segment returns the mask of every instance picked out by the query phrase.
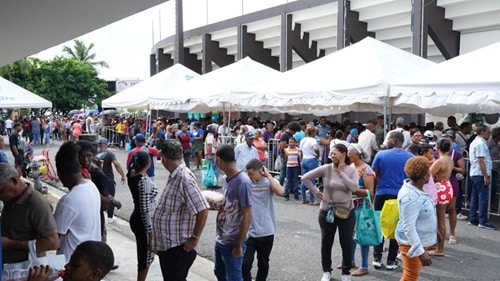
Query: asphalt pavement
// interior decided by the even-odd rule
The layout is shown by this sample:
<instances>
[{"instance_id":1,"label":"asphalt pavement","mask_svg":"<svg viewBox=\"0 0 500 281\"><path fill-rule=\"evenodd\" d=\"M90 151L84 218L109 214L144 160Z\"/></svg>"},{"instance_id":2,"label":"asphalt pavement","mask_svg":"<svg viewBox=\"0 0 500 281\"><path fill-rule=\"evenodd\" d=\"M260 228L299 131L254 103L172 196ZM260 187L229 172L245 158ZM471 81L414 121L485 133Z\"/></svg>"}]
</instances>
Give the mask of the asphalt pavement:
<instances>
[{"instance_id":1,"label":"asphalt pavement","mask_svg":"<svg viewBox=\"0 0 500 281\"><path fill-rule=\"evenodd\" d=\"M322 275L320 256L320 231L317 219L319 206L302 205L300 201L286 201L282 198L275 198L278 227L270 262L269 280L320 280ZM499 271L497 267L500 263L500 231L491 231L468 225L466 221L457 221L456 235L458 243L453 245L446 243L445 248L446 257L433 257L433 262L431 266L422 268L419 280L500 280ZM113 224L108 224L109 234L108 242L115 252L120 268L110 273L105 280L135 280L136 265L135 258L135 246L134 237L128 225L128 219L133 209L133 203L128 187L120 184L119 174L115 173L117 188L116 198L122 202L123 207L115 213L119 220ZM191 269L189 280L217 280L213 274L213 249L215 238L215 212L210 212L209 217L197 249L199 255ZM371 265L372 259L370 254L369 263L369 274L361 277L352 277L353 280L384 280L395 281L401 278L401 268L393 271L373 269ZM168 172L159 163L155 163L156 175L155 180L161 195L168 177ZM336 238L332 252L333 268L341 261L341 252L339 242ZM148 280L161 280L161 275L157 259L149 271ZM109 149L115 153L120 164L125 167L126 151L114 148ZM56 142L50 149L49 155L54 166L54 157L61 142ZM333 280L340 280L340 270L334 270L332 274ZM48 147L35 147L35 155L41 154L41 150ZM500 227L500 220L494 216L491 222ZM360 263L359 248L356 252L356 263ZM194 171L199 181L201 181L201 171ZM7 145L4 150L12 161L11 155ZM387 253L383 253L383 263L387 257ZM255 277L255 267L253 271Z\"/></svg>"}]
</instances>

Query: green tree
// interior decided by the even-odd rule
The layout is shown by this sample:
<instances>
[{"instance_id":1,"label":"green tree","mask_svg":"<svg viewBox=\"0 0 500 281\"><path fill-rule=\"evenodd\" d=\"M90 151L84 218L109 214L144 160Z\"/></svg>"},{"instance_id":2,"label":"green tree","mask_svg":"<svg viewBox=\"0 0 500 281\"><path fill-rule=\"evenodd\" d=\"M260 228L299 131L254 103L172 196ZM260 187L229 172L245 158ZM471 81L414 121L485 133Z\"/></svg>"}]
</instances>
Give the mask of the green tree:
<instances>
[{"instance_id":1,"label":"green tree","mask_svg":"<svg viewBox=\"0 0 500 281\"><path fill-rule=\"evenodd\" d=\"M28 59L21 59L17 61L7 65L0 67L0 76L1 76L9 80L9 81L13 81L13 73L17 73L24 76L29 75L32 70L33 67L31 61Z\"/></svg>"},{"instance_id":2,"label":"green tree","mask_svg":"<svg viewBox=\"0 0 500 281\"><path fill-rule=\"evenodd\" d=\"M94 47L94 43L90 43L87 47L82 40L74 40L75 44L73 48L66 46L63 47L63 52L70 56L68 57L74 58L80 61L88 63L93 66L99 66L109 68L109 65L104 61L94 61L96 57L96 54L91 52Z\"/></svg>"},{"instance_id":3,"label":"green tree","mask_svg":"<svg viewBox=\"0 0 500 281\"><path fill-rule=\"evenodd\" d=\"M86 107L92 107L111 95L107 89L107 85L105 81L99 78L96 69L88 63L71 58L57 57L49 61L37 60L32 74L29 78L25 80L25 87L35 93L53 102L53 112L60 112L64 114L71 110Z\"/></svg>"}]
</instances>

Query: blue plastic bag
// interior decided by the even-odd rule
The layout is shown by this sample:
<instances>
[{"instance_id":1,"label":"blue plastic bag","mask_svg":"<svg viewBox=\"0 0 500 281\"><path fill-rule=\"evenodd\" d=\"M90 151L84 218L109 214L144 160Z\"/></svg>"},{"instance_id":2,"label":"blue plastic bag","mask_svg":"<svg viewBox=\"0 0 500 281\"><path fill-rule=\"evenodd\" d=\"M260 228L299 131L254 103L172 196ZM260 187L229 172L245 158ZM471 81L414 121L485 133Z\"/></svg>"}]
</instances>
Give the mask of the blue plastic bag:
<instances>
[{"instance_id":1,"label":"blue plastic bag","mask_svg":"<svg viewBox=\"0 0 500 281\"><path fill-rule=\"evenodd\" d=\"M354 237L355 242L363 246L375 246L379 245L382 241L382 233L380 225L380 211L374 211L373 205L369 190L366 190L368 196L364 198L362 208L355 210L356 220L356 225ZM366 208L366 202L367 198L370 204L370 208Z\"/></svg>"},{"instance_id":2,"label":"blue plastic bag","mask_svg":"<svg viewBox=\"0 0 500 281\"><path fill-rule=\"evenodd\" d=\"M213 187L217 186L217 180L214 169L211 162L210 161L206 161L208 162L208 167L207 169L203 171L202 182L203 185L207 187Z\"/></svg>"}]
</instances>

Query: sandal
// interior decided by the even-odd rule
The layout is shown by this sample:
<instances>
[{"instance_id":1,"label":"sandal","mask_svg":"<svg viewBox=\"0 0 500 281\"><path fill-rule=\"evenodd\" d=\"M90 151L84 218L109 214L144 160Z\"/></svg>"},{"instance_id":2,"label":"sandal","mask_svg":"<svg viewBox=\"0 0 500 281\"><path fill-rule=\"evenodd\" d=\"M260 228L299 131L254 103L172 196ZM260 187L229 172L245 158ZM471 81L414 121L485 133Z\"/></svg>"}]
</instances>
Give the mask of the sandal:
<instances>
[{"instance_id":1,"label":"sandal","mask_svg":"<svg viewBox=\"0 0 500 281\"><path fill-rule=\"evenodd\" d=\"M457 244L457 241L455 236L454 235L450 235L449 238L449 244Z\"/></svg>"},{"instance_id":2,"label":"sandal","mask_svg":"<svg viewBox=\"0 0 500 281\"><path fill-rule=\"evenodd\" d=\"M442 252L438 252L435 250L430 250L432 251L428 251L428 255L431 256L443 257L446 255Z\"/></svg>"}]
</instances>

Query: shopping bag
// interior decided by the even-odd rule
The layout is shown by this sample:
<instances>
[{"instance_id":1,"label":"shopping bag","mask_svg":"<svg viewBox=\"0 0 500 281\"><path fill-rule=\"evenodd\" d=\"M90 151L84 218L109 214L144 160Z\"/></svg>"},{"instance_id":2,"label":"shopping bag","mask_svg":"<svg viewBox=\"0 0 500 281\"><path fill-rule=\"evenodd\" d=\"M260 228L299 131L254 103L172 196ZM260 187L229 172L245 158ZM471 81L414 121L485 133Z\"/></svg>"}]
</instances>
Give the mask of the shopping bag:
<instances>
[{"instance_id":1,"label":"shopping bag","mask_svg":"<svg viewBox=\"0 0 500 281\"><path fill-rule=\"evenodd\" d=\"M213 166L211 162L210 161L206 161L208 162L208 165L207 169L203 172L202 183L204 186L209 187L215 187L217 184L217 180Z\"/></svg>"},{"instance_id":2,"label":"shopping bag","mask_svg":"<svg viewBox=\"0 0 500 281\"><path fill-rule=\"evenodd\" d=\"M65 256L63 255L49 255L42 257L37 257L36 246L35 244L36 240L32 240L28 242L29 246L29 257L27 261L22 262L7 264L3 265L2 277L2 281L26 281L29 273L29 268L34 266L45 265L49 265L51 269L48 280L52 281L58 279L64 271L64 267L66 263Z\"/></svg>"},{"instance_id":3,"label":"shopping bag","mask_svg":"<svg viewBox=\"0 0 500 281\"><path fill-rule=\"evenodd\" d=\"M380 224L380 211L375 211L373 207L373 203L368 189L366 190L368 196L364 198L362 208L355 210L356 220L356 227L354 237L355 242L363 246L376 246L382 243L382 234ZM368 199L369 204L369 208L365 205Z\"/></svg>"},{"instance_id":4,"label":"shopping bag","mask_svg":"<svg viewBox=\"0 0 500 281\"><path fill-rule=\"evenodd\" d=\"M279 156L275 159L274 164L274 170L277 171L281 171L281 165L282 167L281 158Z\"/></svg>"},{"instance_id":5,"label":"shopping bag","mask_svg":"<svg viewBox=\"0 0 500 281\"><path fill-rule=\"evenodd\" d=\"M390 239L395 239L395 232L397 224L399 219L399 215L398 204L397 199L390 199L386 200L380 214L380 224L382 233L385 238Z\"/></svg>"}]
</instances>

